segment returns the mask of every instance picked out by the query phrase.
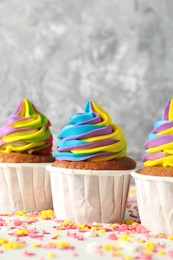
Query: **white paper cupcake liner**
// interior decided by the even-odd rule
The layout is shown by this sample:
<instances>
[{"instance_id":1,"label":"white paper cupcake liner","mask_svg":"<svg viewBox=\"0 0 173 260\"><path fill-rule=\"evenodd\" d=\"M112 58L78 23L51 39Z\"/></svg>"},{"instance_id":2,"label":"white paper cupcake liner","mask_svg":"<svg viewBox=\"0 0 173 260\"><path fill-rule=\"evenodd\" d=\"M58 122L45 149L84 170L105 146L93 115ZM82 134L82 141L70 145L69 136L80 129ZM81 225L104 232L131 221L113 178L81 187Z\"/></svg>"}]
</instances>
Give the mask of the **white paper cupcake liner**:
<instances>
[{"instance_id":1,"label":"white paper cupcake liner","mask_svg":"<svg viewBox=\"0 0 173 260\"><path fill-rule=\"evenodd\" d=\"M59 168L51 166L46 167L50 172L51 183L53 202L54 210L55 214L58 219L66 219L70 220L74 222L87 223L98 222L107 223L111 223L117 221L121 221L124 217L130 181L130 171L105 171L83 170L79 170Z\"/></svg>"},{"instance_id":2,"label":"white paper cupcake liner","mask_svg":"<svg viewBox=\"0 0 173 260\"><path fill-rule=\"evenodd\" d=\"M142 225L146 227L149 230L156 233L163 233L173 235L173 181L173 177L152 176L139 174L137 171L132 171L131 175L134 177L136 185L137 198L139 213Z\"/></svg>"},{"instance_id":3,"label":"white paper cupcake liner","mask_svg":"<svg viewBox=\"0 0 173 260\"><path fill-rule=\"evenodd\" d=\"M50 178L49 173L46 168L47 163L24 163L26 164L18 163L0 163L0 207L0 213L7 211L14 212L21 210L28 212L33 211L38 211L52 208L52 200L50 184Z\"/></svg>"}]
</instances>

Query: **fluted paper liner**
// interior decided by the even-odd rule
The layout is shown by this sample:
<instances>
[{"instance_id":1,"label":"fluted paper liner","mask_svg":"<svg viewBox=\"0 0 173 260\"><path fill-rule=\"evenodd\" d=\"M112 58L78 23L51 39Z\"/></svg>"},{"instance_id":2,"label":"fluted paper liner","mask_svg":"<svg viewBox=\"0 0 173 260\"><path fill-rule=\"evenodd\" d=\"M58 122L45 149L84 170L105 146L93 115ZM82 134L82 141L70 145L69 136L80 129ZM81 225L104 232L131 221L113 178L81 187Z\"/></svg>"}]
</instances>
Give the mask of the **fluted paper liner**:
<instances>
[{"instance_id":1,"label":"fluted paper liner","mask_svg":"<svg viewBox=\"0 0 173 260\"><path fill-rule=\"evenodd\" d=\"M46 168L47 163L24 163L26 164L18 163L0 163L0 213L7 211L14 212L21 210L28 212L33 211L37 211L44 210L52 208L52 200L50 184L50 178L49 173Z\"/></svg>"},{"instance_id":2,"label":"fluted paper liner","mask_svg":"<svg viewBox=\"0 0 173 260\"><path fill-rule=\"evenodd\" d=\"M131 174L135 179L137 196L137 200L139 212L140 217L142 225L146 227L149 230L156 233L164 233L169 235L173 235L173 181L173 177L152 176L140 174L135 171L134 170Z\"/></svg>"},{"instance_id":3,"label":"fluted paper liner","mask_svg":"<svg viewBox=\"0 0 173 260\"><path fill-rule=\"evenodd\" d=\"M87 223L98 222L111 223L117 221L121 221L124 217L130 181L130 171L105 171L83 170L79 170L59 168L51 166L46 167L50 172L51 183L53 203L54 210L55 214L58 219L66 219L70 220L74 222Z\"/></svg>"}]
</instances>

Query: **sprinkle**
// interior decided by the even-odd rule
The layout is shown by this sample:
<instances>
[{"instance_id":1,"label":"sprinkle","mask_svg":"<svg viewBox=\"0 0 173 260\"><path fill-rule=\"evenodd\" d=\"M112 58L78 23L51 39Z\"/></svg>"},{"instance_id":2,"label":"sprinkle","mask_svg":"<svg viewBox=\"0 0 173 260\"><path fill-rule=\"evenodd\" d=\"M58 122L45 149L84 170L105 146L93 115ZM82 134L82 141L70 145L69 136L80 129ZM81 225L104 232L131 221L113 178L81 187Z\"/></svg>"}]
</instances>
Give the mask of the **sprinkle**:
<instances>
[{"instance_id":1,"label":"sprinkle","mask_svg":"<svg viewBox=\"0 0 173 260\"><path fill-rule=\"evenodd\" d=\"M33 248L38 248L42 246L39 244L31 244L32 249Z\"/></svg>"},{"instance_id":2,"label":"sprinkle","mask_svg":"<svg viewBox=\"0 0 173 260\"><path fill-rule=\"evenodd\" d=\"M169 250L168 253L169 256L173 258L173 250Z\"/></svg>"},{"instance_id":3,"label":"sprinkle","mask_svg":"<svg viewBox=\"0 0 173 260\"><path fill-rule=\"evenodd\" d=\"M166 254L166 251L162 249L159 249L158 252L159 255L163 255Z\"/></svg>"},{"instance_id":4,"label":"sprinkle","mask_svg":"<svg viewBox=\"0 0 173 260\"><path fill-rule=\"evenodd\" d=\"M8 240L4 238L0 238L0 245L2 245L8 243Z\"/></svg>"},{"instance_id":5,"label":"sprinkle","mask_svg":"<svg viewBox=\"0 0 173 260\"><path fill-rule=\"evenodd\" d=\"M13 225L16 226L20 226L24 223L23 220L18 219L14 219L13 221Z\"/></svg>"},{"instance_id":6,"label":"sprinkle","mask_svg":"<svg viewBox=\"0 0 173 260\"><path fill-rule=\"evenodd\" d=\"M28 236L28 231L25 229L20 229L14 233L16 234L14 235L22 237L24 236Z\"/></svg>"},{"instance_id":7,"label":"sprinkle","mask_svg":"<svg viewBox=\"0 0 173 260\"><path fill-rule=\"evenodd\" d=\"M27 213L23 211L17 211L16 215L21 216L27 216Z\"/></svg>"},{"instance_id":8,"label":"sprinkle","mask_svg":"<svg viewBox=\"0 0 173 260\"><path fill-rule=\"evenodd\" d=\"M115 250L112 255L117 257L120 256L121 256L121 254L119 250Z\"/></svg>"},{"instance_id":9,"label":"sprinkle","mask_svg":"<svg viewBox=\"0 0 173 260\"><path fill-rule=\"evenodd\" d=\"M106 230L104 229L100 229L99 232L99 234L102 234L106 232Z\"/></svg>"},{"instance_id":10,"label":"sprinkle","mask_svg":"<svg viewBox=\"0 0 173 260\"><path fill-rule=\"evenodd\" d=\"M113 245L105 244L101 246L103 250L109 251L114 249L116 247Z\"/></svg>"},{"instance_id":11,"label":"sprinkle","mask_svg":"<svg viewBox=\"0 0 173 260\"><path fill-rule=\"evenodd\" d=\"M70 246L71 245L67 242L65 242L61 241L57 243L57 247L63 249L68 249Z\"/></svg>"},{"instance_id":12,"label":"sprinkle","mask_svg":"<svg viewBox=\"0 0 173 260\"><path fill-rule=\"evenodd\" d=\"M117 240L119 238L113 233L109 235L108 238L108 239L113 240Z\"/></svg>"},{"instance_id":13,"label":"sprinkle","mask_svg":"<svg viewBox=\"0 0 173 260\"><path fill-rule=\"evenodd\" d=\"M23 247L26 245L25 242L9 242L2 245L3 250L4 249L15 249Z\"/></svg>"},{"instance_id":14,"label":"sprinkle","mask_svg":"<svg viewBox=\"0 0 173 260\"><path fill-rule=\"evenodd\" d=\"M171 235L166 238L169 240L173 240L173 236Z\"/></svg>"},{"instance_id":15,"label":"sprinkle","mask_svg":"<svg viewBox=\"0 0 173 260\"><path fill-rule=\"evenodd\" d=\"M24 255L27 256L35 256L35 253L31 252L26 250L25 252L24 250Z\"/></svg>"},{"instance_id":16,"label":"sprinkle","mask_svg":"<svg viewBox=\"0 0 173 260\"><path fill-rule=\"evenodd\" d=\"M56 239L61 236L59 235L61 234L54 234L51 239Z\"/></svg>"},{"instance_id":17,"label":"sprinkle","mask_svg":"<svg viewBox=\"0 0 173 260\"><path fill-rule=\"evenodd\" d=\"M47 254L48 258L56 258L56 255L52 252L51 252Z\"/></svg>"}]
</instances>

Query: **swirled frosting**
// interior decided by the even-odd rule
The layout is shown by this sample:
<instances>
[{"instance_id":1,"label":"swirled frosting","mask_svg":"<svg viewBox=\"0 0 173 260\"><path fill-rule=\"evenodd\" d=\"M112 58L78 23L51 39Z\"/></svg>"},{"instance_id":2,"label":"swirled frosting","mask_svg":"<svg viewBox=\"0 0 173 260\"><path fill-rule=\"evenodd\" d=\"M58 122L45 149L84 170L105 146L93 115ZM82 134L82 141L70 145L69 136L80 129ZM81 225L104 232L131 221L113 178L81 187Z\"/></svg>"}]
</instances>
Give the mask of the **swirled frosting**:
<instances>
[{"instance_id":1,"label":"swirled frosting","mask_svg":"<svg viewBox=\"0 0 173 260\"><path fill-rule=\"evenodd\" d=\"M143 157L142 160L144 164L144 166L154 166L159 165L165 167L169 166L173 168L173 99L172 99L167 102L161 120L154 123L154 128L150 134L149 133L148 140L144 143L144 147L146 152Z\"/></svg>"},{"instance_id":2,"label":"swirled frosting","mask_svg":"<svg viewBox=\"0 0 173 260\"><path fill-rule=\"evenodd\" d=\"M5 125L0 128L0 152L8 153L13 152L18 152L32 154L38 154L43 155L50 154L52 149L52 136L49 127L50 123L46 116L37 111L34 106L29 100L25 98L20 103L15 112L9 117L5 119Z\"/></svg>"},{"instance_id":3,"label":"swirled frosting","mask_svg":"<svg viewBox=\"0 0 173 260\"><path fill-rule=\"evenodd\" d=\"M58 140L57 144L58 148L58 151L54 153L54 157L58 160L79 161L87 160L90 161L103 161L110 160L114 158L120 158L126 156L126 141L124 138L124 133L122 129L117 125L113 124L111 118L107 112L103 110L100 106L95 103L88 101L85 105L84 109L84 113L80 113L73 115L67 123L61 130L58 136Z\"/></svg>"}]
</instances>

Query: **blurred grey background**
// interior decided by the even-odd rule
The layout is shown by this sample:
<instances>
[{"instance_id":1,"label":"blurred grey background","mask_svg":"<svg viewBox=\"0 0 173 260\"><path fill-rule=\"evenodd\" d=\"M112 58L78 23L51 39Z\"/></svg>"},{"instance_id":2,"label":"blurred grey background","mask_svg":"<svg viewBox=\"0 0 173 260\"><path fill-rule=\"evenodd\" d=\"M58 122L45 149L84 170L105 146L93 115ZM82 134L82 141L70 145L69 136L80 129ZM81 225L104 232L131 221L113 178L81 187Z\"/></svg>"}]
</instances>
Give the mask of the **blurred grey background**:
<instances>
[{"instance_id":1,"label":"blurred grey background","mask_svg":"<svg viewBox=\"0 0 173 260\"><path fill-rule=\"evenodd\" d=\"M128 154L139 162L143 151L143 144L152 128L154 121L160 119L164 107L168 99L173 98L173 0L167 0L47 0L0 0L0 92L1 96L0 109L0 122L2 127L5 118L15 110L20 100L24 97L29 98L41 112L45 113L52 123L52 131L55 137L61 127L73 113L82 112L86 101L91 100L99 104L109 112L114 122L123 128L128 142ZM54 139L54 150L56 141Z\"/></svg>"}]
</instances>

